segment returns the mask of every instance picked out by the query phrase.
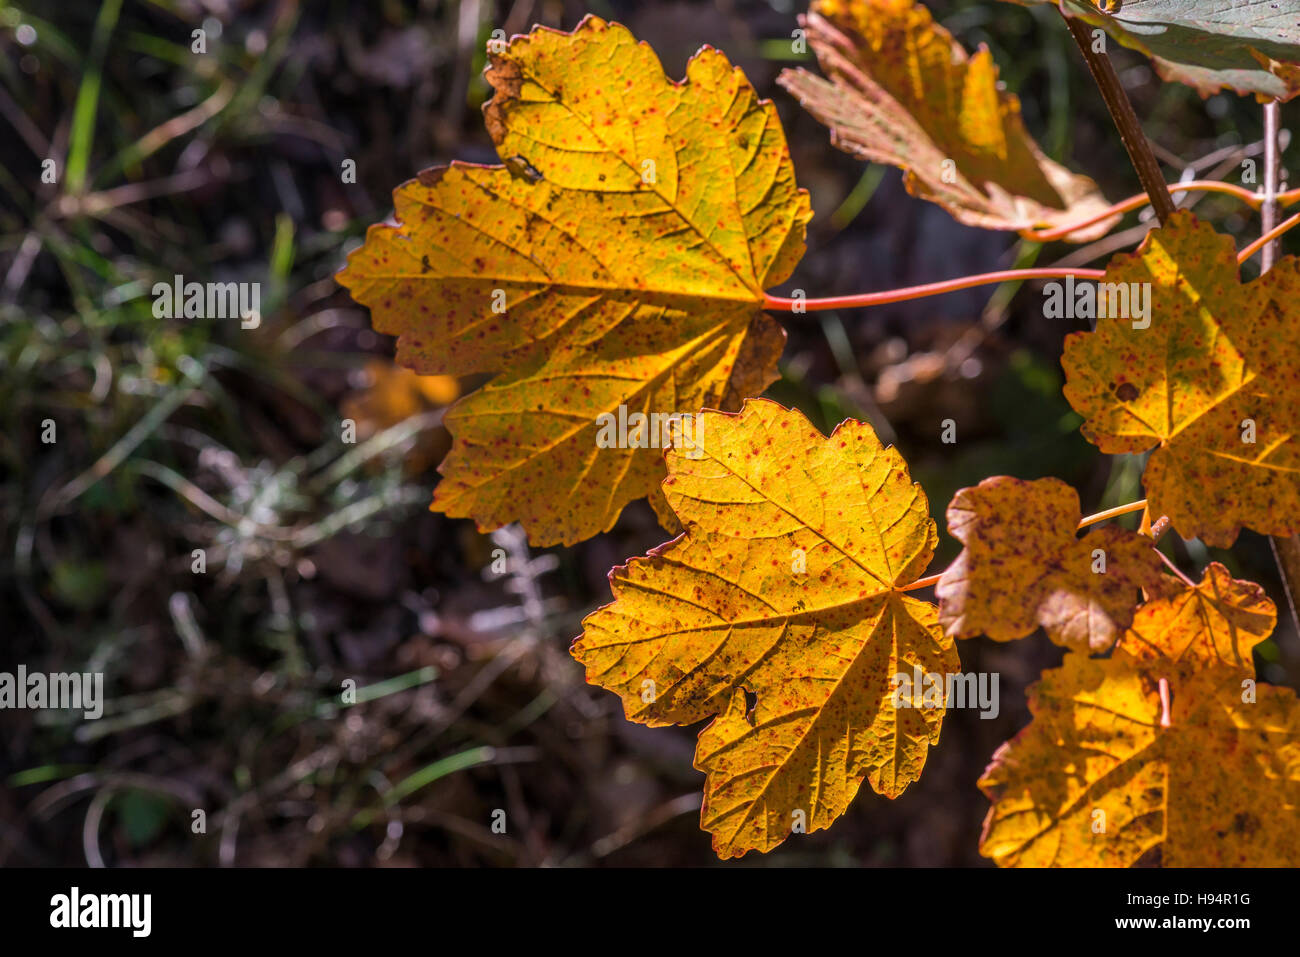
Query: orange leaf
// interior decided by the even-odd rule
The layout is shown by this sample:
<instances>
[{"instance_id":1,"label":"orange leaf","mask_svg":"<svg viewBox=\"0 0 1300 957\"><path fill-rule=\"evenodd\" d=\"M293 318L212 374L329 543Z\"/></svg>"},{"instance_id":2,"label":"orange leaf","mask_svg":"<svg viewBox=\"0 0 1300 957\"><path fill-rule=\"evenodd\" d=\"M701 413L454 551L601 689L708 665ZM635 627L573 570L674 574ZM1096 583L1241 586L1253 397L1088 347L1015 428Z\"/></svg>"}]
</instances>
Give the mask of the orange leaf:
<instances>
[{"instance_id":1,"label":"orange leaf","mask_svg":"<svg viewBox=\"0 0 1300 957\"><path fill-rule=\"evenodd\" d=\"M346 399L342 407L345 416L356 419L360 428L360 437L364 438L421 412L454 402L459 394L459 384L453 376L422 376L381 359L372 359L366 363L364 371L366 387Z\"/></svg>"},{"instance_id":2,"label":"orange leaf","mask_svg":"<svg viewBox=\"0 0 1300 957\"><path fill-rule=\"evenodd\" d=\"M625 504L653 493L664 476L662 430L622 428L636 416L693 414L703 407L737 408L741 397L758 394L774 379L785 332L761 310L764 290L787 279L802 253L810 208L806 192L798 189L777 112L719 52L706 46L689 62L685 82L669 81L652 50L619 25L588 16L571 35L539 27L492 56L486 76L496 93L485 109L487 126L505 165L492 168L459 164L423 173L394 192L398 225L373 225L338 280L371 310L376 330L399 336L398 360L420 372L499 372L488 384L459 402L446 417L455 441L432 507L454 517L471 517L485 530L519 520L535 545L570 544L612 527ZM602 447L603 414L620 422L618 445Z\"/></svg>"},{"instance_id":3,"label":"orange leaf","mask_svg":"<svg viewBox=\"0 0 1300 957\"><path fill-rule=\"evenodd\" d=\"M1168 679L1172 689L1169 726L1164 728L1158 674L1117 648L1109 660L1068 653L1061 668L1048 670L1030 690L1031 724L999 748L978 784L993 803L985 822L979 850L1002 866L1127 866L1156 863L1169 867L1210 866L1294 866L1300 863L1300 712L1294 691L1249 682L1239 670L1219 666L1203 672L1203 662L1183 661Z\"/></svg>"},{"instance_id":4,"label":"orange leaf","mask_svg":"<svg viewBox=\"0 0 1300 957\"><path fill-rule=\"evenodd\" d=\"M934 23L929 10L912 0L817 0L801 21L828 81L802 69L784 71L778 80L821 122L830 127L834 146L867 160L905 169L908 192L942 206L959 221L976 227L1027 232L1036 227L1057 227L1104 211L1109 205L1090 178L1074 174L1046 157L1024 128L1017 97L999 89L998 71L986 47L970 57L946 29ZM1063 238L1079 243L1105 234L1119 220L1116 216L1075 231Z\"/></svg>"},{"instance_id":5,"label":"orange leaf","mask_svg":"<svg viewBox=\"0 0 1300 957\"><path fill-rule=\"evenodd\" d=\"M877 792L893 798L920 775L929 745L937 740L944 712L943 700L895 707L897 674L954 674L960 665L953 642L939 630L935 607L900 592L928 566L937 537L926 500L896 449L883 447L870 426L849 419L826 439L799 413L762 399L746 401L739 415L705 412L697 422L696 451L669 451L665 495L687 532L609 574L615 601L589 615L570 653L586 667L587 681L619 693L628 719L655 726L714 720L700 733L695 764L707 774L701 820L721 858L769 850L794 831L824 829L845 810L865 778Z\"/></svg>"},{"instance_id":6,"label":"orange leaf","mask_svg":"<svg viewBox=\"0 0 1300 957\"><path fill-rule=\"evenodd\" d=\"M1294 257L1283 258L1263 279L1242 284L1232 240L1180 210L1161 228L1152 230L1137 251L1112 258L1097 296L1098 318L1095 331L1068 335L1062 360L1067 401L1085 418L1082 433L1105 453L1140 453L1154 448L1143 477L1152 516L1166 515L1183 538L1200 537L1213 546L1230 546L1243 525L1270 536L1300 532L1300 447L1295 434L1300 415L1296 368L1300 368L1300 271ZM1146 287L1151 298L1144 318L1121 317L1119 311Z\"/></svg>"},{"instance_id":7,"label":"orange leaf","mask_svg":"<svg viewBox=\"0 0 1300 957\"><path fill-rule=\"evenodd\" d=\"M1076 533L1081 514L1077 492L1064 483L1052 478L1029 482L999 475L957 492L947 510L949 532L966 546L936 585L941 621L950 637L969 638L981 633L1001 642L1026 637L1041 623L1054 642L1084 651L1103 652L1113 644L1118 633L1132 621L1139 588L1152 587L1162 581L1161 566L1150 539L1115 525L1096 529L1080 540Z\"/></svg>"},{"instance_id":8,"label":"orange leaf","mask_svg":"<svg viewBox=\"0 0 1300 957\"><path fill-rule=\"evenodd\" d=\"M1252 649L1271 634L1276 623L1276 608L1260 586L1252 582L1234 579L1222 564L1211 562L1198 585L1190 587L1168 576L1164 577L1161 592L1139 608L1130 627L1120 639L1120 647L1139 660L1193 661L1226 664L1254 675Z\"/></svg>"},{"instance_id":9,"label":"orange leaf","mask_svg":"<svg viewBox=\"0 0 1300 957\"><path fill-rule=\"evenodd\" d=\"M368 360L364 372L367 387L346 397L341 404L341 417L354 420L357 427L357 439L362 441L413 416L452 403L459 394L459 382L452 376L422 376L381 359ZM447 451L446 434L442 429L423 431L412 439L412 447L404 462L407 475L417 475L436 464Z\"/></svg>"}]
</instances>

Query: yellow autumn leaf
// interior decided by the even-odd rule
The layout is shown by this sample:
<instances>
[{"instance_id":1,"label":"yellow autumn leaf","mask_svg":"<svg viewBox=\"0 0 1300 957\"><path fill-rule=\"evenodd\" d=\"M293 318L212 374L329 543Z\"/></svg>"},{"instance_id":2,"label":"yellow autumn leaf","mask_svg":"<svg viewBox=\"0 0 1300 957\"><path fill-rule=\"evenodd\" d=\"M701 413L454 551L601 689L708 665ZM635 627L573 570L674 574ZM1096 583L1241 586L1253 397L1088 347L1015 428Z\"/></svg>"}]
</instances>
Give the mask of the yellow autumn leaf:
<instances>
[{"instance_id":1,"label":"yellow autumn leaf","mask_svg":"<svg viewBox=\"0 0 1300 957\"><path fill-rule=\"evenodd\" d=\"M945 701L906 693L896 675L952 675L961 667L952 641L942 634L934 606L901 593L928 565L938 536L924 496L896 449L883 447L869 425L849 419L825 439L802 414L762 399L746 401L739 414L704 412L695 423L694 448L669 451L665 496L686 529L682 536L610 572L614 602L590 614L570 652L586 669L587 681L620 694L628 719L655 726L713 721L700 733L695 765L707 774L701 820L721 858L771 849L792 834L825 828L846 809L864 779L879 793L893 798L918 777L943 720Z\"/></svg>"},{"instance_id":2,"label":"yellow autumn leaf","mask_svg":"<svg viewBox=\"0 0 1300 957\"><path fill-rule=\"evenodd\" d=\"M986 820L979 850L1002 866L1127 866L1157 863L1167 867L1300 866L1300 710L1293 690L1254 683L1240 670L1190 660L1158 672L1117 648L1109 660L1068 653L1061 668L1048 670L1030 692L1031 724L998 750L978 784L993 803ZM1159 677L1167 677L1170 701L1167 712L1160 695Z\"/></svg>"},{"instance_id":3,"label":"yellow autumn leaf","mask_svg":"<svg viewBox=\"0 0 1300 957\"><path fill-rule=\"evenodd\" d=\"M1000 89L997 67L985 46L970 56L945 28L935 23L928 9L912 0L816 0L802 21L826 79L802 69L783 71L778 81L830 130L834 146L868 161L893 165L905 171L908 192L942 206L960 222L982 228L1027 232L1037 227L1058 227L1103 212L1109 205L1091 178L1073 173L1045 156L1024 127L1017 97ZM1064 236L1067 241L1083 242L1107 233L1119 219L1116 215Z\"/></svg>"},{"instance_id":4,"label":"yellow autumn leaf","mask_svg":"<svg viewBox=\"0 0 1300 957\"><path fill-rule=\"evenodd\" d=\"M1232 240L1180 210L1161 228L1152 230L1137 251L1113 257L1096 292L1096 331L1068 335L1062 360L1067 401L1084 417L1083 435L1109 454L1151 452L1143 479L1152 516L1166 515L1183 538L1199 537L1213 546L1231 546L1242 525L1269 536L1300 532L1300 444L1295 433L1300 419L1300 336L1300 272L1296 258L1285 257L1261 279L1242 284Z\"/></svg>"},{"instance_id":5,"label":"yellow autumn leaf","mask_svg":"<svg viewBox=\"0 0 1300 957\"><path fill-rule=\"evenodd\" d=\"M661 454L672 417L710 407L734 408L773 381L786 334L762 309L764 290L787 279L802 254L811 205L798 187L778 115L722 53L706 46L689 61L684 82L669 81L653 51L619 25L589 16L570 34L539 28L490 55L486 125L505 165L486 167L458 163L426 172L394 191L397 225L373 225L338 280L370 309L376 330L398 336L398 360L420 372L499 374L450 410L446 421L454 439L432 507L453 517L471 517L485 530L519 520L535 545L576 542L612 527L625 504L654 493L665 473Z\"/></svg>"},{"instance_id":6,"label":"yellow autumn leaf","mask_svg":"<svg viewBox=\"0 0 1300 957\"><path fill-rule=\"evenodd\" d=\"M1113 644L1120 631L1132 621L1140 589L1152 587L1162 580L1160 560L1150 539L1118 526L1099 527L1080 539L1077 532L1081 514L1077 492L1063 482L1050 478L1030 482L999 475L957 492L947 510L948 530L965 548L945 571L936 587L941 622L949 635L963 639L981 634L1002 642L1025 637L1041 624L1054 642L1084 651L1103 652Z\"/></svg>"},{"instance_id":7,"label":"yellow autumn leaf","mask_svg":"<svg viewBox=\"0 0 1300 957\"><path fill-rule=\"evenodd\" d=\"M1211 561L1199 583L1193 587L1165 575L1160 590L1139 608L1130 627L1120 639L1120 647L1139 660L1197 661L1231 666L1254 675L1252 649L1271 634L1276 623L1276 608L1260 586L1252 582L1234 579L1223 565Z\"/></svg>"}]
</instances>

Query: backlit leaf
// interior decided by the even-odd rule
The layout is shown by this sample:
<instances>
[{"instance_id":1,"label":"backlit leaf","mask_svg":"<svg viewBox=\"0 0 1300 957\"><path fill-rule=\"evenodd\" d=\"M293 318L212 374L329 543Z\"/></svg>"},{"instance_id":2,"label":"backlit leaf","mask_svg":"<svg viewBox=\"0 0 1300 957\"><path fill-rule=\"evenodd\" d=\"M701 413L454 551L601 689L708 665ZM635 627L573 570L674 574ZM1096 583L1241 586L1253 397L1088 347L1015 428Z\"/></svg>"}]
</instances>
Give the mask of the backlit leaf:
<instances>
[{"instance_id":1,"label":"backlit leaf","mask_svg":"<svg viewBox=\"0 0 1300 957\"><path fill-rule=\"evenodd\" d=\"M1094 529L1081 539L1076 531L1081 515L1077 492L1061 481L1050 478L1029 482L999 475L957 492L947 510L949 532L966 546L936 585L941 622L950 636L962 638L983 634L1001 642L1025 637L1041 624L1053 641L1079 650L1101 652L1111 647L1120 631L1132 621L1139 589L1151 587L1162 579L1161 564L1149 538L1115 525Z\"/></svg>"},{"instance_id":2,"label":"backlit leaf","mask_svg":"<svg viewBox=\"0 0 1300 957\"><path fill-rule=\"evenodd\" d=\"M706 46L689 62L684 82L669 81L652 50L619 25L588 16L571 35L540 27L491 56L486 76L496 93L485 108L487 128L505 165L486 167L458 163L426 172L394 191L397 225L374 225L338 279L371 311L376 330L399 336L398 361L422 373L497 372L496 377L454 406L445 419L454 439L432 507L454 517L471 517L485 530L520 521L534 544L574 543L611 527L625 504L653 493L663 477L663 428L636 428L635 416L693 414L703 407L734 408L774 380L785 332L761 310L764 290L787 279L804 249L804 229L811 215L807 194L798 189L777 112L719 52ZM621 448L598 444L603 413L619 420Z\"/></svg>"},{"instance_id":3,"label":"backlit leaf","mask_svg":"<svg viewBox=\"0 0 1300 957\"><path fill-rule=\"evenodd\" d=\"M801 69L784 71L778 81L831 131L833 144L868 161L889 164L905 170L908 192L944 206L958 221L983 228L1026 231L1039 226L1058 226L1102 211L1108 206L1092 179L1071 172L1046 157L1025 130L1017 97L998 88L998 69L986 47L970 56L946 29L934 23L929 10L912 0L816 0L802 22L827 80ZM1119 218L1113 217L1068 235L1067 240L1081 242L1105 234Z\"/></svg>"},{"instance_id":4,"label":"backlit leaf","mask_svg":"<svg viewBox=\"0 0 1300 957\"><path fill-rule=\"evenodd\" d=\"M1076 0L1012 0L1023 5L1048 2L1102 29L1123 45L1149 55L1162 78L1193 86L1204 97L1225 88L1242 93L1253 93L1263 99L1290 99L1300 92L1300 5L1290 0Z\"/></svg>"},{"instance_id":5,"label":"backlit leaf","mask_svg":"<svg viewBox=\"0 0 1300 957\"><path fill-rule=\"evenodd\" d=\"M721 858L771 849L793 832L823 829L844 812L865 778L877 792L893 798L918 777L943 720L944 702L894 707L894 675L956 673L960 665L953 643L939 628L935 606L901 593L930 562L937 535L924 495L896 450L883 447L870 426L849 419L826 439L799 413L762 399L747 401L738 415L707 412L698 419L695 451L669 451L665 496L687 530L682 536L610 572L614 602L590 614L570 652L585 666L588 681L619 693L628 719L655 726L713 721L700 733L695 765L707 774L701 820Z\"/></svg>"},{"instance_id":6,"label":"backlit leaf","mask_svg":"<svg viewBox=\"0 0 1300 957\"><path fill-rule=\"evenodd\" d=\"M1065 397L1085 419L1082 433L1105 453L1138 453L1153 449L1143 477L1152 516L1166 515L1183 538L1200 537L1211 545L1230 546L1243 525L1270 536L1300 532L1300 444L1295 433L1300 417L1300 338L1293 332L1300 323L1300 270L1294 257L1285 257L1259 281L1241 283L1232 240L1180 211L1163 228L1152 230L1136 253L1116 255L1108 265L1098 299L1096 331L1067 335L1062 363L1066 374ZM1148 315L1140 319L1125 315L1124 305L1142 294L1145 283L1150 295Z\"/></svg>"},{"instance_id":7,"label":"backlit leaf","mask_svg":"<svg viewBox=\"0 0 1300 957\"><path fill-rule=\"evenodd\" d=\"M1260 684L1253 689L1258 699L1248 702L1241 671L1221 666L1203 672L1204 662L1185 661L1158 676L1168 677L1171 693L1168 727L1164 727L1157 672L1117 648L1109 660L1068 653L1062 667L1047 671L1030 690L1031 724L999 748L978 784L993 803L985 822L980 852L1003 866L1130 866L1140 861L1169 867L1294 866L1300 863L1300 707L1292 690Z\"/></svg>"},{"instance_id":8,"label":"backlit leaf","mask_svg":"<svg viewBox=\"0 0 1300 957\"><path fill-rule=\"evenodd\" d=\"M1276 608L1260 586L1252 582L1234 579L1223 565L1213 561L1207 568L1200 583L1193 588L1171 577L1163 577L1160 590L1138 609L1131 626L1120 639L1120 647L1134 657L1143 660L1195 661L1225 664L1254 675L1252 649L1271 634L1276 623Z\"/></svg>"}]
</instances>

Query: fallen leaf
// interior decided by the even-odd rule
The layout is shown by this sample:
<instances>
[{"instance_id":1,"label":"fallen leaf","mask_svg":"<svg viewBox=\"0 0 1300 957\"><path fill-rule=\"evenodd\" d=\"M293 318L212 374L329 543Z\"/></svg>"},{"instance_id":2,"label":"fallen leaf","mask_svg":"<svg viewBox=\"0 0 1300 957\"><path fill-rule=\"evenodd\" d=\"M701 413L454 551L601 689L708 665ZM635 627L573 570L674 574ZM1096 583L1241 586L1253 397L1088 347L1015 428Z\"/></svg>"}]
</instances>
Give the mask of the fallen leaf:
<instances>
[{"instance_id":1,"label":"fallen leaf","mask_svg":"<svg viewBox=\"0 0 1300 957\"><path fill-rule=\"evenodd\" d=\"M1066 376L1065 397L1084 418L1082 434L1107 454L1152 452L1143 477L1152 516L1167 515L1180 535L1224 547L1231 545L1243 525L1269 536L1300 532L1300 446L1294 433L1300 418L1300 338L1293 332L1300 323L1300 274L1295 257L1285 257L1260 280L1242 284L1232 240L1180 210L1161 228L1152 230L1136 252L1117 255L1108 264L1099 295L1096 331L1067 335L1062 363ZM1125 307L1146 288L1150 297L1145 319L1130 318Z\"/></svg>"},{"instance_id":2,"label":"fallen leaf","mask_svg":"<svg viewBox=\"0 0 1300 957\"><path fill-rule=\"evenodd\" d=\"M984 46L971 57L921 4L908 0L817 0L801 21L827 80L802 69L784 71L777 81L831 131L833 145L867 161L890 164L904 170L908 192L942 206L960 222L982 228L1027 232L1037 227L1058 227L1104 211L1109 205L1094 182L1048 159L1024 128L1017 97L1000 89L997 66ZM1063 237L1080 243L1106 234L1120 218L1114 216Z\"/></svg>"},{"instance_id":3,"label":"fallen leaf","mask_svg":"<svg viewBox=\"0 0 1300 957\"><path fill-rule=\"evenodd\" d=\"M1102 30L1123 45L1148 55L1162 79L1189 84L1205 98L1225 88L1242 94L1253 93L1262 101L1292 99L1300 90L1300 12L1294 2L1260 2L1256 0L1121 0L1103 0L1100 4L1086 0L1011 0L1025 6L1048 2Z\"/></svg>"},{"instance_id":4,"label":"fallen leaf","mask_svg":"<svg viewBox=\"0 0 1300 957\"><path fill-rule=\"evenodd\" d=\"M723 859L773 848L793 832L823 829L844 812L864 779L879 793L893 798L920 775L929 745L937 741L945 708L943 700L894 707L896 674L953 674L961 668L953 642L941 633L935 607L900 592L928 566L938 536L925 498L896 449L883 447L869 425L848 419L826 439L799 412L751 398L736 415L706 411L698 421L695 452L669 451L665 496L686 530L682 536L610 572L614 602L590 614L570 653L585 666L587 681L620 694L628 719L654 726L713 721L700 733L695 765L707 774L701 821Z\"/></svg>"},{"instance_id":5,"label":"fallen leaf","mask_svg":"<svg viewBox=\"0 0 1300 957\"><path fill-rule=\"evenodd\" d=\"M1030 482L999 475L958 491L947 509L948 529L965 547L936 584L941 620L947 634L960 639L982 634L1002 642L1029 636L1040 623L1054 642L1086 652L1102 652L1111 647L1119 633L1132 621L1139 589L1152 587L1162 581L1161 564L1150 539L1116 525L1096 528L1080 539L1076 528L1082 517L1077 492L1053 477Z\"/></svg>"},{"instance_id":6,"label":"fallen leaf","mask_svg":"<svg viewBox=\"0 0 1300 957\"><path fill-rule=\"evenodd\" d=\"M1243 703L1243 672L1186 660L1173 671L1169 727L1161 727L1163 711L1156 673L1118 648L1109 660L1068 653L1062 667L1048 670L1030 692L1031 724L999 748L978 784L993 803L985 821L980 851L1001 866L1130 866L1157 862L1166 867L1295 866L1300 863L1300 711L1292 689L1255 685L1256 701Z\"/></svg>"},{"instance_id":7,"label":"fallen leaf","mask_svg":"<svg viewBox=\"0 0 1300 957\"><path fill-rule=\"evenodd\" d=\"M571 544L612 527L625 504L653 493L663 477L663 428L634 428L637 415L659 423L707 407L738 407L739 397L758 394L774 379L785 332L761 310L765 290L787 279L802 253L811 207L798 186L776 111L718 51L705 46L688 64L684 82L669 81L652 50L619 25L589 16L570 35L539 27L491 56L486 78L496 92L485 108L486 125L506 166L484 167L459 163L426 172L394 191L397 225L375 224L338 279L370 309L376 330L399 336L397 360L420 372L500 374L452 407L446 421L454 439L432 507L453 517L472 517L483 531L519 520L534 545ZM618 420L621 447L600 447L601 415Z\"/></svg>"},{"instance_id":8,"label":"fallen leaf","mask_svg":"<svg viewBox=\"0 0 1300 957\"><path fill-rule=\"evenodd\" d=\"M1120 647L1138 660L1196 661L1229 665L1254 675L1252 649L1271 634L1276 623L1276 607L1260 586L1252 582L1234 579L1223 565L1212 561L1204 572L1201 582L1193 587L1167 576L1163 578L1161 590L1138 609L1131 626L1120 639Z\"/></svg>"}]
</instances>

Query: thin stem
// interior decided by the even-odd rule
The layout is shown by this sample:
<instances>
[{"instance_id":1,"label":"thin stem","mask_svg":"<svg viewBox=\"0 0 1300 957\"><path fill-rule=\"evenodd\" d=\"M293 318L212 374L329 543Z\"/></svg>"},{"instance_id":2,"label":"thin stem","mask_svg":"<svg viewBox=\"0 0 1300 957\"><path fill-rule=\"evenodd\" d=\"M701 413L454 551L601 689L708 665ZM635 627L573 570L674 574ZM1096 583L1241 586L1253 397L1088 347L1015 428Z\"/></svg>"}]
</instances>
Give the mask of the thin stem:
<instances>
[{"instance_id":1,"label":"thin stem","mask_svg":"<svg viewBox=\"0 0 1300 957\"><path fill-rule=\"evenodd\" d=\"M1245 262L1257 252L1273 243L1276 239L1300 223L1300 212L1285 220L1277 226L1266 232L1258 239L1242 249L1238 256L1239 265Z\"/></svg>"},{"instance_id":2,"label":"thin stem","mask_svg":"<svg viewBox=\"0 0 1300 957\"><path fill-rule=\"evenodd\" d=\"M1176 208L1167 189L1160 167L1142 130L1141 125L1106 53L1094 52L1089 28L1081 19L1065 16L1066 23L1095 80L1120 133L1121 139L1162 226Z\"/></svg>"},{"instance_id":3,"label":"thin stem","mask_svg":"<svg viewBox=\"0 0 1300 957\"><path fill-rule=\"evenodd\" d=\"M1122 515L1143 510L1147 504L1146 498L1135 502L1119 506L1084 517L1079 523L1077 528L1082 528Z\"/></svg>"},{"instance_id":4,"label":"thin stem","mask_svg":"<svg viewBox=\"0 0 1300 957\"><path fill-rule=\"evenodd\" d=\"M899 592L906 592L920 589L931 586L938 583L944 573L940 572L917 580L910 584L897 589Z\"/></svg>"},{"instance_id":5,"label":"thin stem","mask_svg":"<svg viewBox=\"0 0 1300 957\"><path fill-rule=\"evenodd\" d=\"M1123 214L1150 204L1149 196L1143 191L1117 203L1085 219L1050 228L1029 231L1021 234L1027 239L1043 242L1059 239L1075 231L1105 220L1117 214ZM1186 192L1215 192L1234 196L1254 209L1259 209L1265 200L1264 196L1240 186L1215 180L1195 180L1182 183L1166 183L1166 190L1171 194ZM1288 206L1300 200L1300 188L1277 194L1275 198L1280 205Z\"/></svg>"},{"instance_id":6,"label":"thin stem","mask_svg":"<svg viewBox=\"0 0 1300 957\"><path fill-rule=\"evenodd\" d=\"M1300 614L1296 606L1295 587L1300 585L1300 536L1270 536L1270 545L1279 571L1293 624L1300 635Z\"/></svg>"},{"instance_id":7,"label":"thin stem","mask_svg":"<svg viewBox=\"0 0 1300 957\"><path fill-rule=\"evenodd\" d=\"M1191 588L1196 588L1195 583L1187 576L1183 573L1171 559L1158 549L1155 549L1156 553L1163 563L1180 579Z\"/></svg>"},{"instance_id":8,"label":"thin stem","mask_svg":"<svg viewBox=\"0 0 1300 957\"><path fill-rule=\"evenodd\" d=\"M769 309L796 312L875 306L927 297L984 285L1036 278L1064 278L1070 276L1083 279L1103 279L1105 274L1102 269L1029 268L1031 269L1007 270L961 277L955 279L886 291L816 299L795 299L765 295L764 306Z\"/></svg>"}]
</instances>

